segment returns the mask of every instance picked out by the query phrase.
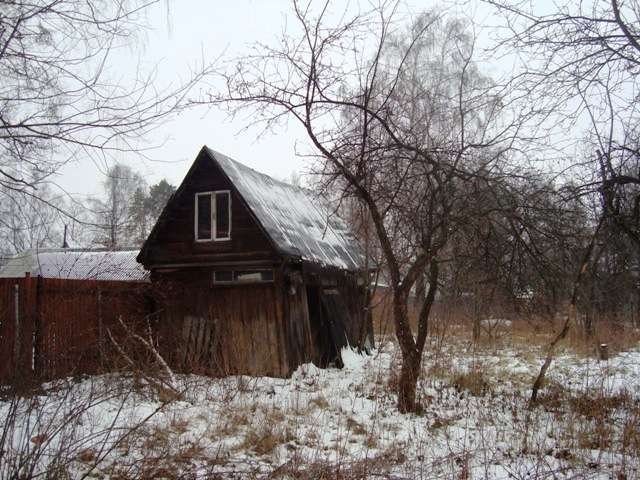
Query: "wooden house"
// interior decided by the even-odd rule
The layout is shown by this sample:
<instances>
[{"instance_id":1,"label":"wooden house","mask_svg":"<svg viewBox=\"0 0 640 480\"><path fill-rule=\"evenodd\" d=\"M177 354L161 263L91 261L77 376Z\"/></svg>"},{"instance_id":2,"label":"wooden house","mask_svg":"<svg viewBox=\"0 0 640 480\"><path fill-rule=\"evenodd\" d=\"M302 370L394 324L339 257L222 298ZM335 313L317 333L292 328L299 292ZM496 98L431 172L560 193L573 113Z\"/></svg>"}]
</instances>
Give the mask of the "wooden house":
<instances>
[{"instance_id":1,"label":"wooden house","mask_svg":"<svg viewBox=\"0 0 640 480\"><path fill-rule=\"evenodd\" d=\"M204 146L180 186L169 201L137 258L151 273L152 282L161 295L157 322L162 342L173 342L172 357L172 363L185 370L219 375L239 373L257 375L287 376L300 364L312 361L318 366L341 365L340 350L347 345L366 348L372 345L373 337L366 292L367 279L363 254L346 225L318 198L308 191L273 179Z\"/></svg>"}]
</instances>

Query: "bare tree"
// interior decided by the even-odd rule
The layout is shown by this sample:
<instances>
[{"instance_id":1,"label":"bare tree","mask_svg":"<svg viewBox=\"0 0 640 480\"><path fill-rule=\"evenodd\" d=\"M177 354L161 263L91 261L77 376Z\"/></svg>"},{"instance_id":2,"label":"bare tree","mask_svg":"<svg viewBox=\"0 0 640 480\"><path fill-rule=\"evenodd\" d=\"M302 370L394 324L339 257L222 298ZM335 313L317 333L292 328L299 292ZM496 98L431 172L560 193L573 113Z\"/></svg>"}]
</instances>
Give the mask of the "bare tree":
<instances>
[{"instance_id":1,"label":"bare tree","mask_svg":"<svg viewBox=\"0 0 640 480\"><path fill-rule=\"evenodd\" d=\"M39 189L39 196L42 201L27 195L3 195L0 186L0 196L3 200L0 204L0 256L19 253L27 249L56 246L60 246L62 242L63 218L59 210L67 208L61 196L53 193L48 185L41 185Z\"/></svg>"},{"instance_id":2,"label":"bare tree","mask_svg":"<svg viewBox=\"0 0 640 480\"><path fill-rule=\"evenodd\" d=\"M113 152L140 152L149 146L141 147L138 141L170 114L182 108L188 91L208 72L206 68L190 73L187 82L161 89L155 82L154 74L142 75L139 68L128 83L114 79L110 73L110 61L115 51L129 45L143 25L145 12L158 1L119 0L115 1L48 0L44 1L17 0L1 2L0 8L0 148L0 199L16 192L38 197L37 187L64 164L73 160L101 162Z\"/></svg>"},{"instance_id":3,"label":"bare tree","mask_svg":"<svg viewBox=\"0 0 640 480\"><path fill-rule=\"evenodd\" d=\"M611 220L640 247L640 240L637 203L640 201L635 191L640 183L638 164L640 157L640 113L637 94L640 83L640 3L636 0L593 0L589 2L561 2L554 5L551 11L540 13L544 8L507 0L486 0L487 3L497 8L508 25L507 33L500 36L497 49L502 53L516 53L522 60L522 69L512 82L531 99L541 105L540 110L546 112L548 128L560 132L576 132L573 138L583 143L582 161L575 161L576 165L592 176L583 182L582 190L600 192L602 196L602 208Z\"/></svg>"},{"instance_id":4,"label":"bare tree","mask_svg":"<svg viewBox=\"0 0 640 480\"><path fill-rule=\"evenodd\" d=\"M577 132L573 139L582 141L582 161L574 160L572 173L584 176L575 193L580 196L590 195L598 200L589 242L573 283L568 313L561 332L550 345L547 356L532 391L531 406L535 403L537 391L552 360L555 347L566 335L570 326L576 322L576 312L581 303L591 303L587 308L592 311L599 274L603 272L603 246L611 253L611 238L623 233L636 247L635 258L640 252L640 222L639 197L640 173L638 169L640 122L637 97L640 68L640 4L635 0L593 0L589 2L562 2L554 4L551 10L543 13L535 5L505 0L487 0L488 4L495 6L508 26L507 34L500 39L498 49L518 55L522 60L522 71L513 81L526 95L540 103L550 120L549 127L557 132ZM592 321L590 317L586 323L587 333L591 333Z\"/></svg>"},{"instance_id":5,"label":"bare tree","mask_svg":"<svg viewBox=\"0 0 640 480\"><path fill-rule=\"evenodd\" d=\"M433 12L420 16L404 30L395 4L385 4L376 10L349 17L346 13L333 25L330 20L334 4L322 2L318 12L296 1L294 11L299 35L284 35L278 46L257 45L252 54L237 60L226 76L227 94L212 93L206 102L227 105L234 114L248 108L256 122L263 122L267 130L283 119L293 119L303 126L318 158L319 172L326 177L326 184L361 202L372 222L392 288L395 331L403 359L398 385L398 407L403 413L420 408L415 395L427 333L427 326L438 283L442 251L449 241L451 231L464 221L466 183L477 177L489 178L512 143L520 118L503 115L507 105L501 101L500 88L479 72L473 61L474 41L463 22ZM426 274L428 286L417 327L413 332L408 313L409 295L418 278Z\"/></svg>"},{"instance_id":6,"label":"bare tree","mask_svg":"<svg viewBox=\"0 0 640 480\"><path fill-rule=\"evenodd\" d=\"M131 220L130 209L138 192L146 190L142 177L128 166L121 164L117 164L110 168L103 183L105 196L104 200L94 199L92 208L95 218L94 222L97 229L95 242L111 250L131 245L134 240L131 235L134 231L131 227Z\"/></svg>"},{"instance_id":7,"label":"bare tree","mask_svg":"<svg viewBox=\"0 0 640 480\"><path fill-rule=\"evenodd\" d=\"M447 302L463 307L473 321L473 336L476 341L481 333L481 318L493 315L535 313L553 318L559 306L569 298L570 292L568 288L590 234L588 213L579 199L569 202L565 197L566 186L558 187L551 176L534 170L521 170L520 175L487 182L483 179L469 183L465 193L470 199L466 212L466 222L454 233L447 249L450 258L444 276L441 289Z\"/></svg>"}]
</instances>

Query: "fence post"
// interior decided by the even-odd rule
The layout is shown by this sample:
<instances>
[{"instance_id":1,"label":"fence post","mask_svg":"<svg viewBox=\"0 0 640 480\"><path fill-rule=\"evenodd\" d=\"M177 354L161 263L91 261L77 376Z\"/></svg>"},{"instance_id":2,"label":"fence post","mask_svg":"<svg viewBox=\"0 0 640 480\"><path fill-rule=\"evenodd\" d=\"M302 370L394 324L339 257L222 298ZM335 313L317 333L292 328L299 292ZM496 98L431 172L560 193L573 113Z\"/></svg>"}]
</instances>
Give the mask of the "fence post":
<instances>
[{"instance_id":1,"label":"fence post","mask_svg":"<svg viewBox=\"0 0 640 480\"><path fill-rule=\"evenodd\" d=\"M20 290L19 283L15 283L14 286L14 347L13 351L14 357L13 361L14 363L14 376L17 377L20 369L21 332L20 331Z\"/></svg>"},{"instance_id":2,"label":"fence post","mask_svg":"<svg viewBox=\"0 0 640 480\"><path fill-rule=\"evenodd\" d=\"M102 292L98 283L96 283L97 287L97 311L98 333L98 350L99 366L101 371L100 374L104 369L104 362L105 364L104 353L103 337L104 333L103 330L102 307Z\"/></svg>"},{"instance_id":3,"label":"fence post","mask_svg":"<svg viewBox=\"0 0 640 480\"><path fill-rule=\"evenodd\" d=\"M45 376L43 365L42 351L43 333L43 321L41 312L42 302L42 298L43 280L41 276L36 277L36 289L35 300L33 310L33 326L34 330L33 339L33 372L37 379Z\"/></svg>"}]
</instances>

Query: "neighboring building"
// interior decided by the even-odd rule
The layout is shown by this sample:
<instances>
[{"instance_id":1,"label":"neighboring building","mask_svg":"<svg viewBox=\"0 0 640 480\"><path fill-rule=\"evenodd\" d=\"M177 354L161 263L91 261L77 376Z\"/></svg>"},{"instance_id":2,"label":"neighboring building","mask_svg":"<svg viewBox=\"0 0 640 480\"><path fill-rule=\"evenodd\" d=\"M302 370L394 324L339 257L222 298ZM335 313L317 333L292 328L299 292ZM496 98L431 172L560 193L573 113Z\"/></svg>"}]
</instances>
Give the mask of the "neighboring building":
<instances>
[{"instance_id":1,"label":"neighboring building","mask_svg":"<svg viewBox=\"0 0 640 480\"><path fill-rule=\"evenodd\" d=\"M36 249L28 250L7 259L4 265L0 267L0 278L20 278L28 275L34 277L82 280L122 281L146 281L150 275L136 260L139 250L114 251L81 249L66 249Z\"/></svg>"},{"instance_id":2,"label":"neighboring building","mask_svg":"<svg viewBox=\"0 0 640 480\"><path fill-rule=\"evenodd\" d=\"M164 329L163 342L174 342L172 362L186 370L217 374L242 373L287 376L301 363L312 361L321 366L340 362L340 349L347 345L367 347L372 344L372 327L365 293L367 282L363 254L345 224L308 191L270 178L204 146L200 152L179 188L169 201L137 258L151 273L152 282L164 296L159 305L159 329Z\"/></svg>"}]
</instances>

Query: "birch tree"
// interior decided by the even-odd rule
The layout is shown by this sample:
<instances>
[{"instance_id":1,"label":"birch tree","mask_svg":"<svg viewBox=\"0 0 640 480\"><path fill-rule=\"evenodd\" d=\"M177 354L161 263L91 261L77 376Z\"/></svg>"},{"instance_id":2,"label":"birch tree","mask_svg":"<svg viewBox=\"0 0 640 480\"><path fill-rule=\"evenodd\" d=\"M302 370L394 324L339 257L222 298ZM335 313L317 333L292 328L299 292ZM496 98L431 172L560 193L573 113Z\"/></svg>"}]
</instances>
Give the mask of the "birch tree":
<instances>
[{"instance_id":1,"label":"birch tree","mask_svg":"<svg viewBox=\"0 0 640 480\"><path fill-rule=\"evenodd\" d=\"M146 190L142 177L128 166L121 164L116 164L109 170L103 183L104 191L104 198L93 200L92 205L96 234L94 242L108 249L113 250L124 247L131 246L135 243L135 230L131 228L132 221L138 220L130 216L130 210L136 199L136 195Z\"/></svg>"}]
</instances>

